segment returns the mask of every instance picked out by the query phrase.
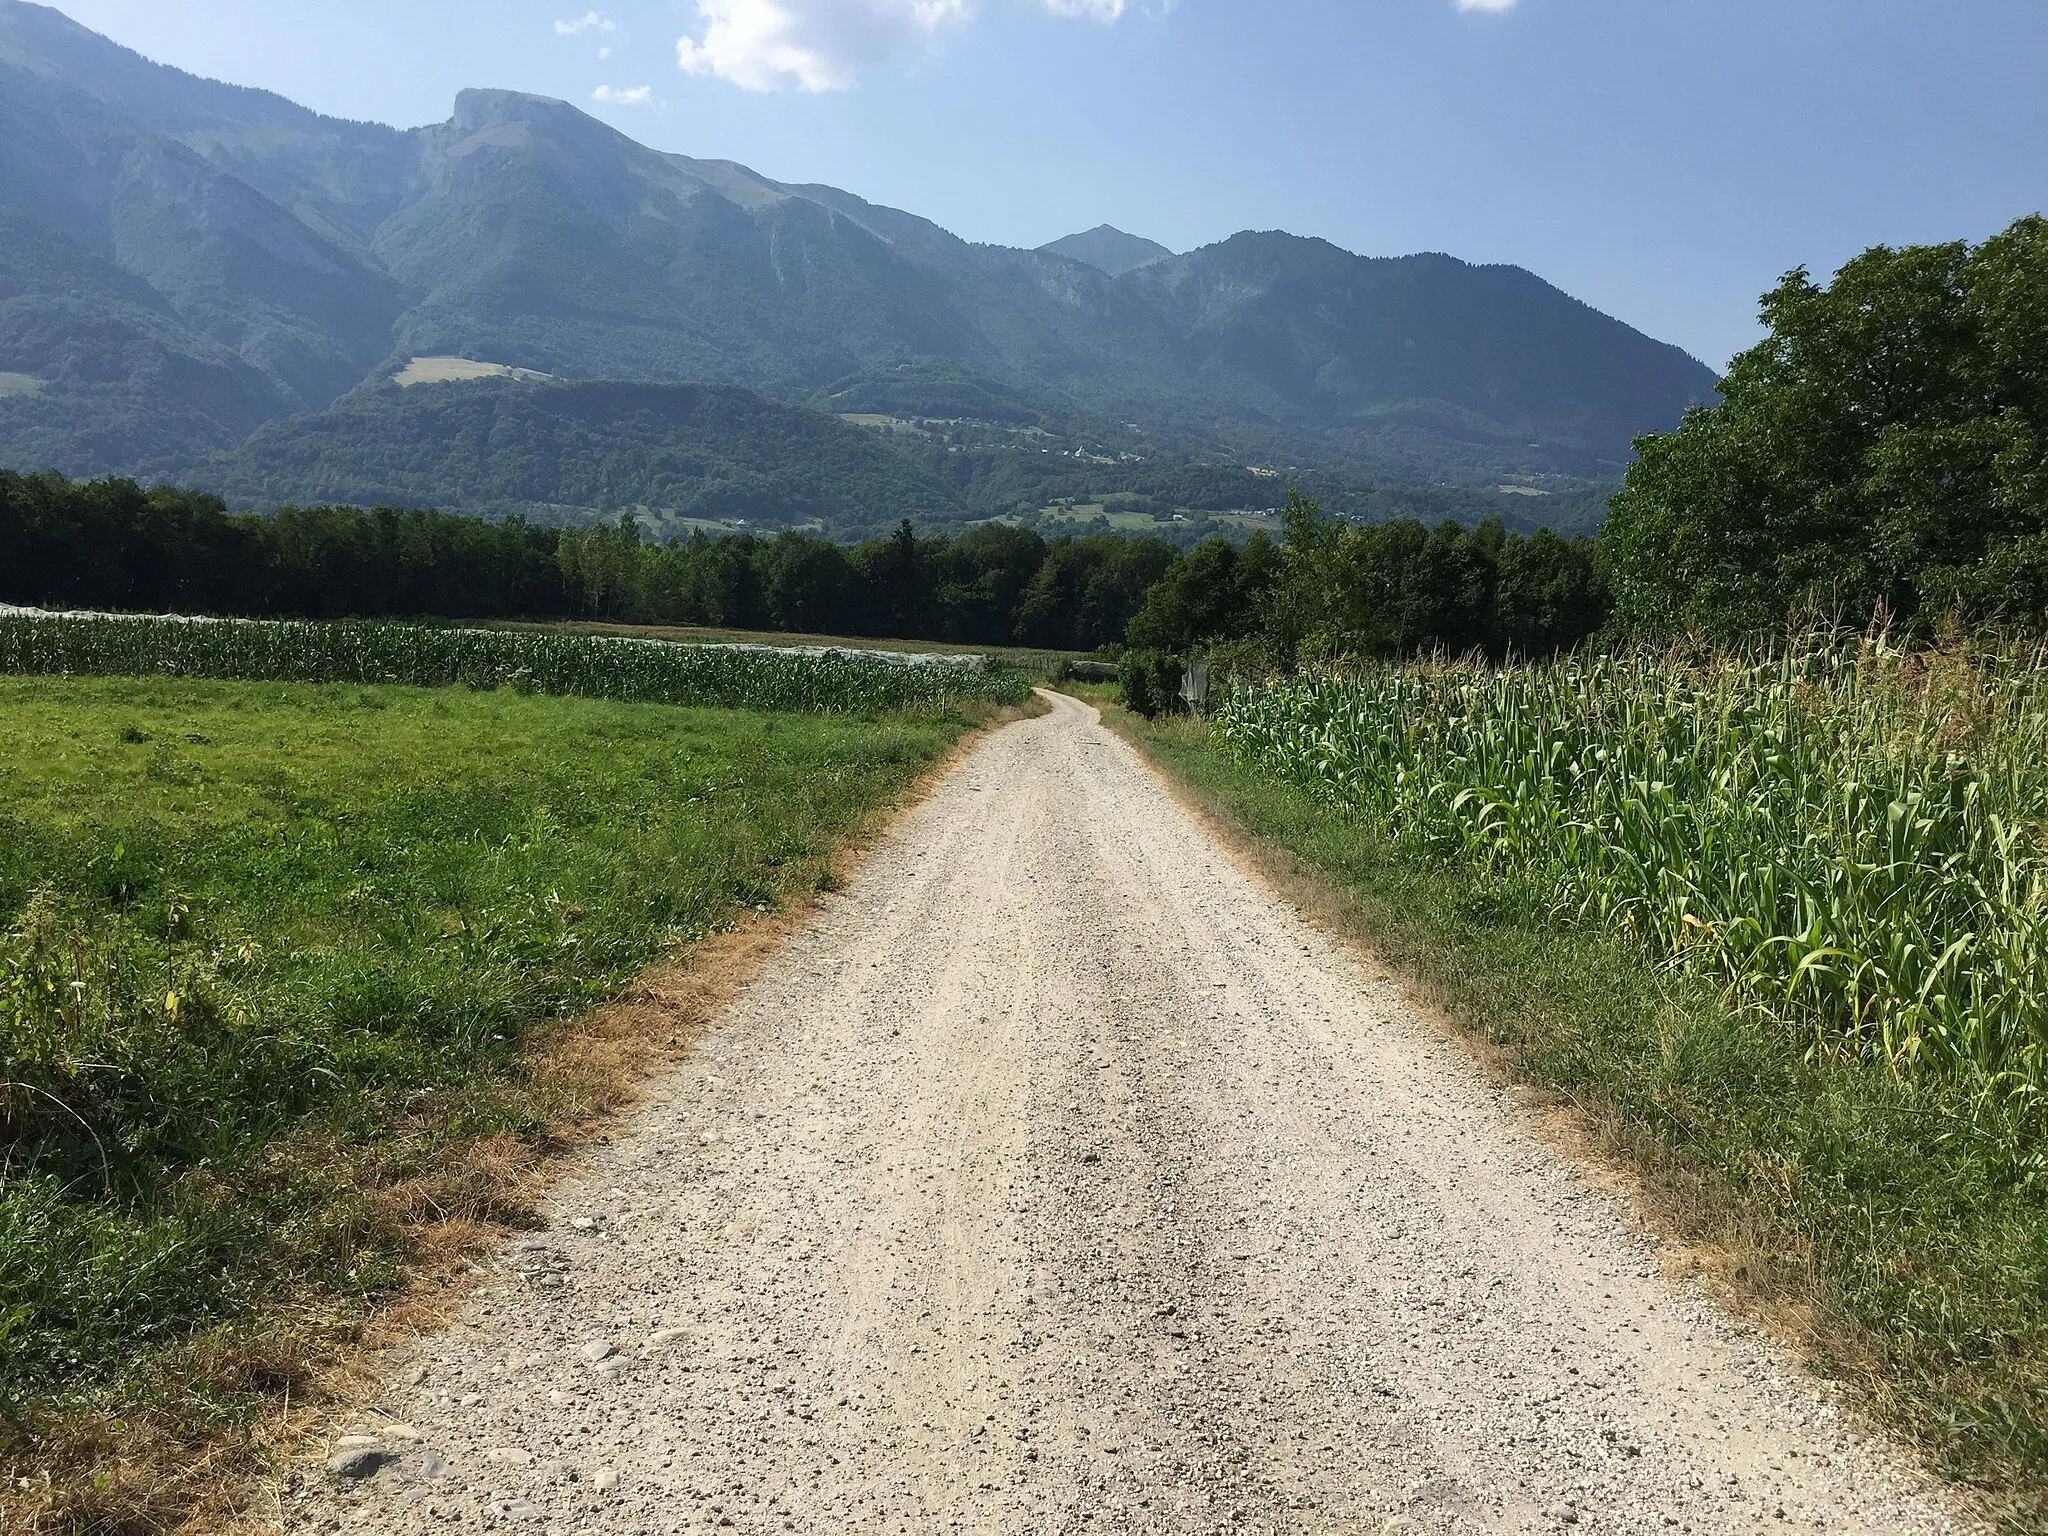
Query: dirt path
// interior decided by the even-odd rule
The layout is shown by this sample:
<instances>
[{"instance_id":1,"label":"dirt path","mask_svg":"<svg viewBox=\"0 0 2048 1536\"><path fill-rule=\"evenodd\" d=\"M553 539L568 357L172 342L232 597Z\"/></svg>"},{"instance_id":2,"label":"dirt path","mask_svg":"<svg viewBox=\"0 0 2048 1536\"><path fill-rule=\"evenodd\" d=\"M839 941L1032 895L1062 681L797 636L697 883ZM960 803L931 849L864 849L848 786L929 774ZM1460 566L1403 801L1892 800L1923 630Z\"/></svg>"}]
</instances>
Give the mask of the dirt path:
<instances>
[{"instance_id":1,"label":"dirt path","mask_svg":"<svg viewBox=\"0 0 2048 1536\"><path fill-rule=\"evenodd\" d=\"M1613 1207L1517 1125L1516 1114L1382 984L1239 872L1083 704L1060 698L1050 716L1008 727L983 745L749 989L697 1056L560 1199L547 1232L514 1246L459 1328L422 1344L383 1406L401 1426L341 1454L390 1458L372 1478L310 1475L293 1503L292 1529L446 1530L498 1525L599 1536L696 1530L938 1532L1932 1532L1961 1528L1887 1453L1857 1439L1767 1351L1670 1286Z\"/></svg>"}]
</instances>

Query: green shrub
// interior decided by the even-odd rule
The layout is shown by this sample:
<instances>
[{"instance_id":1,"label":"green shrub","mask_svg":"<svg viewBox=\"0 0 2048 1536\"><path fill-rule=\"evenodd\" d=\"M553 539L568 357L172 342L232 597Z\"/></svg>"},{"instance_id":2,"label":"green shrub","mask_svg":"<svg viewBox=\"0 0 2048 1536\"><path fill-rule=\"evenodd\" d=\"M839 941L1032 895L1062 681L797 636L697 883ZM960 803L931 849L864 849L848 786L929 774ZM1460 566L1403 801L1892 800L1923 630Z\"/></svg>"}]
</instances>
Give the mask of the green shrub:
<instances>
[{"instance_id":1,"label":"green shrub","mask_svg":"<svg viewBox=\"0 0 2048 1536\"><path fill-rule=\"evenodd\" d=\"M1154 650L1126 650L1118 664L1118 677L1126 707L1147 718L1173 713L1182 708L1179 692L1186 665L1183 659L1171 653Z\"/></svg>"}]
</instances>

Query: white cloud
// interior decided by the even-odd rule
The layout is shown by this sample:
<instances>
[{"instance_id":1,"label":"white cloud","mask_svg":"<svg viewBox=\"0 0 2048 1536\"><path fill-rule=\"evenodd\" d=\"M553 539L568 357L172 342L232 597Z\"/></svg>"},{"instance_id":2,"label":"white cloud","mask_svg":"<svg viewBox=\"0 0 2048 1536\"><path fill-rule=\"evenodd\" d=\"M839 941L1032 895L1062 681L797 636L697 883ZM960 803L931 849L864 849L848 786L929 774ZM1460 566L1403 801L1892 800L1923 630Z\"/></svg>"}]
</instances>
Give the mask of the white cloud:
<instances>
[{"instance_id":1,"label":"white cloud","mask_svg":"<svg viewBox=\"0 0 2048 1536\"><path fill-rule=\"evenodd\" d=\"M1503 13L1512 9L1518 4L1518 0L1455 0L1456 8L1461 12Z\"/></svg>"},{"instance_id":2,"label":"white cloud","mask_svg":"<svg viewBox=\"0 0 2048 1536\"><path fill-rule=\"evenodd\" d=\"M764 91L793 86L813 93L848 88L864 70L906 50L930 44L942 31L970 20L977 0L694 0L703 23L701 37L684 36L678 43L678 63L686 72L716 76L749 90ZM1036 0L1056 17L1114 22L1128 11L1133 0Z\"/></svg>"},{"instance_id":3,"label":"white cloud","mask_svg":"<svg viewBox=\"0 0 2048 1536\"><path fill-rule=\"evenodd\" d=\"M601 46L597 51L597 56L600 61L608 60L613 56L614 50L611 45Z\"/></svg>"},{"instance_id":4,"label":"white cloud","mask_svg":"<svg viewBox=\"0 0 2048 1536\"><path fill-rule=\"evenodd\" d=\"M568 20L556 20L553 25L557 36L568 38L579 37L589 33L606 34L616 34L620 30L617 22L592 9L580 18Z\"/></svg>"},{"instance_id":5,"label":"white cloud","mask_svg":"<svg viewBox=\"0 0 2048 1536\"><path fill-rule=\"evenodd\" d=\"M635 107L653 105L652 86L619 87L600 85L593 91L593 99L600 104Z\"/></svg>"}]
</instances>

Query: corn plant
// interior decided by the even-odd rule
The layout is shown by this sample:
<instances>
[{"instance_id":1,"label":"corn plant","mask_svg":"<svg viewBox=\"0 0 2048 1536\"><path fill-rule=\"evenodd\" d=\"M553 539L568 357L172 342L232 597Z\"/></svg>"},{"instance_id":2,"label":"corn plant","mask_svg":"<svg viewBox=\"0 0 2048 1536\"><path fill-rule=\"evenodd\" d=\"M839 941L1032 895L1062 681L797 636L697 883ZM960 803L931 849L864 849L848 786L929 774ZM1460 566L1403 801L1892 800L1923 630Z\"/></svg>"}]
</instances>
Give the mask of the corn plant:
<instances>
[{"instance_id":1,"label":"corn plant","mask_svg":"<svg viewBox=\"0 0 2048 1536\"><path fill-rule=\"evenodd\" d=\"M631 638L543 632L440 628L408 624L203 621L144 616L0 614L0 674L160 675L252 681L377 683L521 690L637 702L803 712L938 708L969 700L1016 704L1029 697L1029 682L1013 669L941 662L910 666L858 655L683 644Z\"/></svg>"},{"instance_id":2,"label":"corn plant","mask_svg":"<svg viewBox=\"0 0 2048 1536\"><path fill-rule=\"evenodd\" d=\"M2041 1126L2048 1061L2048 665L2032 654L1906 653L1878 640L1802 643L1769 658L1599 657L1501 669L1439 663L1381 667L1238 689L1221 708L1217 728L1240 761L1318 788L1398 836L1532 891L1557 920L1602 924L1645 946L1661 963L1715 977L1740 1004L1762 1010L1821 1052L1914 1079L1962 1087L2003 1126L2031 1137Z\"/></svg>"}]
</instances>

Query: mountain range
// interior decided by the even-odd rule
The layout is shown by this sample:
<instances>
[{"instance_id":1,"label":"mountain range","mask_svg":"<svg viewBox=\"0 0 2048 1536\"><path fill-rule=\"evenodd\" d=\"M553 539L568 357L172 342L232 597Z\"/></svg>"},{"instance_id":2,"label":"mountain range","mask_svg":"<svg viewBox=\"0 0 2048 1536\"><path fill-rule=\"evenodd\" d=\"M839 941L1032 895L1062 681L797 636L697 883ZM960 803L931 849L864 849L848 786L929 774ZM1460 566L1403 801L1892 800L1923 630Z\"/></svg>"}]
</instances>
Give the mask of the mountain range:
<instances>
[{"instance_id":1,"label":"mountain range","mask_svg":"<svg viewBox=\"0 0 2048 1536\"><path fill-rule=\"evenodd\" d=\"M369 422L420 414L364 404L420 358L498 365L490 390L606 381L741 388L774 405L889 422L939 419L1009 431L1007 451L1123 463L1148 459L1296 465L1386 482L1472 486L1542 476L1592 484L1618 476L1638 432L1667 429L1717 382L1705 366L1512 266L1476 266L1439 253L1373 259L1283 232L1251 232L1181 255L1105 226L1034 251L970 243L923 219L826 186L779 183L735 163L653 151L563 102L496 89L463 91L448 122L409 131L324 117L267 92L202 79L146 60L41 5L0 1L0 464L227 481L251 464L255 433L342 409L357 437ZM456 503L423 471L405 494ZM258 475L271 494L311 491Z\"/></svg>"}]
</instances>

